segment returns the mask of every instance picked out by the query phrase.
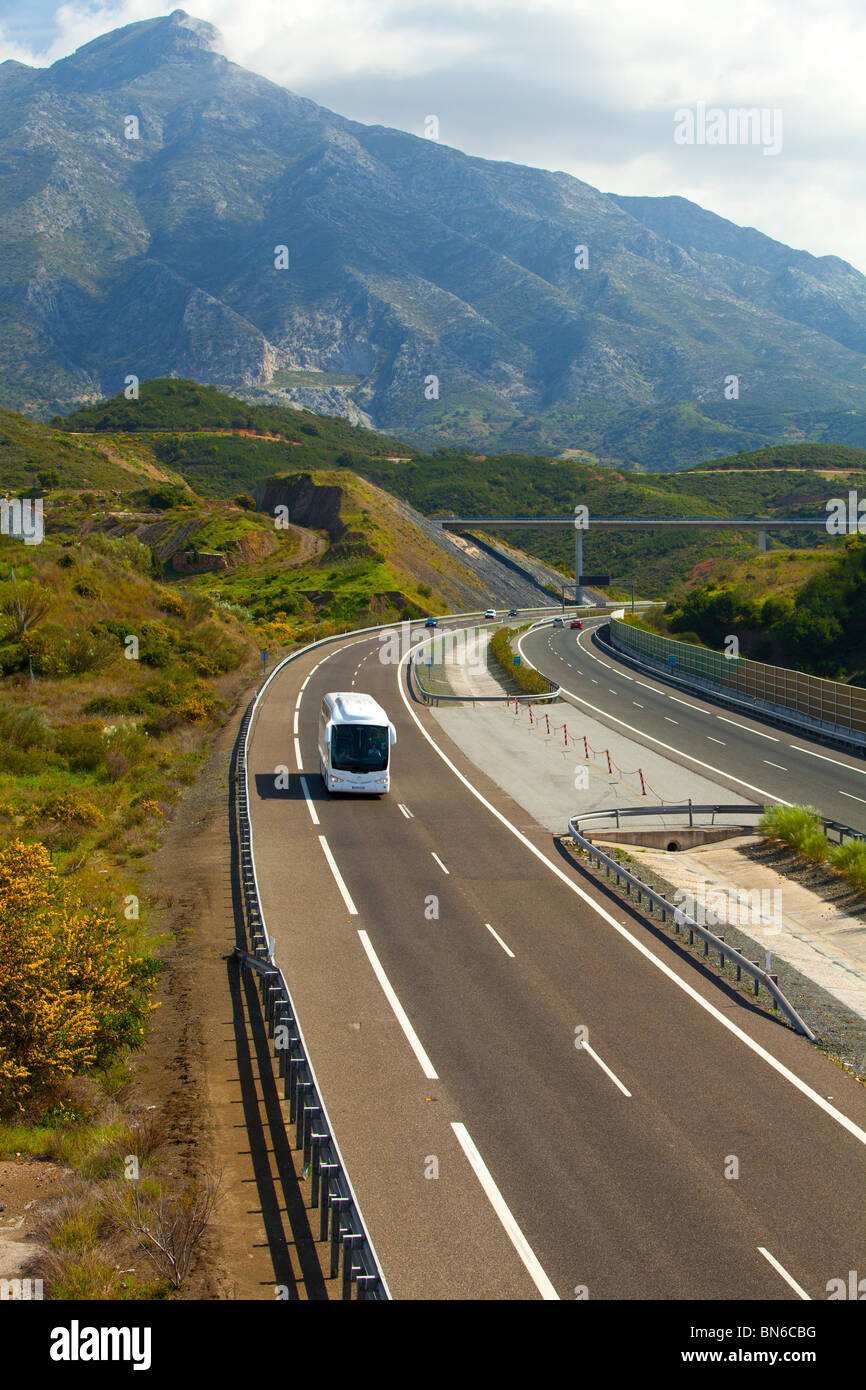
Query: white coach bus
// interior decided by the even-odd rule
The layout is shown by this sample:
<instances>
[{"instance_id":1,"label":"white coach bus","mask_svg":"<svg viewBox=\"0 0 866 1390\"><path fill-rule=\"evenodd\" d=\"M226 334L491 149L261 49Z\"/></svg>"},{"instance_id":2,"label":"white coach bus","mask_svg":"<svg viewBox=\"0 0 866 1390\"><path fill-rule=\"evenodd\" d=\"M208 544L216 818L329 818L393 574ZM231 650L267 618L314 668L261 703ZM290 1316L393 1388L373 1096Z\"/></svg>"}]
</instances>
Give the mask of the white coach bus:
<instances>
[{"instance_id":1,"label":"white coach bus","mask_svg":"<svg viewBox=\"0 0 866 1390\"><path fill-rule=\"evenodd\" d=\"M390 747L396 743L396 730L381 707L370 695L353 692L330 692L324 696L320 710L318 744L321 774L328 791L379 794L390 790Z\"/></svg>"}]
</instances>

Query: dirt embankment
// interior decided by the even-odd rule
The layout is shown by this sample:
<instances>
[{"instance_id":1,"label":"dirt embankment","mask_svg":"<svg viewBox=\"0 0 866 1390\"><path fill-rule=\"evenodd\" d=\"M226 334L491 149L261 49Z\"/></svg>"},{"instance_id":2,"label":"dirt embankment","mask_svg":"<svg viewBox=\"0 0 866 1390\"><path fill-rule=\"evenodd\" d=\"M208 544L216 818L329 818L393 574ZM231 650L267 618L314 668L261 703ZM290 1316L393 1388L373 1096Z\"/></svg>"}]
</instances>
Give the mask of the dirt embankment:
<instances>
[{"instance_id":1,"label":"dirt embankment","mask_svg":"<svg viewBox=\"0 0 866 1390\"><path fill-rule=\"evenodd\" d=\"M300 526L326 532L332 545L343 537L347 528L341 514L345 495L342 487L315 483L310 474L300 474L287 477L272 477L260 480L253 493L257 508L273 516L276 508L282 506L287 507L290 520Z\"/></svg>"}]
</instances>

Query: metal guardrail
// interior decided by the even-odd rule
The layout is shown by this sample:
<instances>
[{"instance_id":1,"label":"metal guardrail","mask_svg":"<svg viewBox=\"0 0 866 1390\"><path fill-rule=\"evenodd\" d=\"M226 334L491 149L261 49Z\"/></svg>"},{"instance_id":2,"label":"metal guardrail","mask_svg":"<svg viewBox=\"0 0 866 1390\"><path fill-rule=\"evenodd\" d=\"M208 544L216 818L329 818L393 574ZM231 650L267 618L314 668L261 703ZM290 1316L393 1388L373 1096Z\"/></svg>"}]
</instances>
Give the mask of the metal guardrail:
<instances>
[{"instance_id":1,"label":"metal guardrail","mask_svg":"<svg viewBox=\"0 0 866 1390\"><path fill-rule=\"evenodd\" d=\"M477 703L500 703L517 699L523 702L540 702L558 699L560 686L539 672L540 678L544 680L548 688L548 693L518 693L510 694L505 691L498 695L446 694L431 691L425 688L421 673L420 651L414 661L407 662L407 667L410 677L410 683L414 680L415 692L425 705L438 707L440 703L471 703L473 707ZM436 641L435 636L431 636L428 641Z\"/></svg>"},{"instance_id":2,"label":"metal guardrail","mask_svg":"<svg viewBox=\"0 0 866 1390\"><path fill-rule=\"evenodd\" d=\"M710 825L715 824L715 816L725 814L763 814L766 809L766 805L748 803L711 805L694 803L690 799L684 803L661 803L655 806L623 807L604 808L579 814L574 820L582 824L592 818L599 816L615 817L616 827L620 826L620 817L657 815L689 815L689 828L694 826L694 815L711 815Z\"/></svg>"},{"instance_id":3,"label":"metal guardrail","mask_svg":"<svg viewBox=\"0 0 866 1390\"><path fill-rule=\"evenodd\" d=\"M815 1035L780 990L776 976L768 972L689 916L680 906L675 906L645 883L635 874L625 869L618 861L597 848L580 832L579 823L594 813L585 813L569 819L568 828L575 843L601 866L605 866L607 878L613 873L618 884L621 880L626 884L628 895L635 889L639 907L645 896L650 907L659 909L664 923L670 916L677 934L688 932L689 944L693 946L696 935L705 943L704 956L709 957L711 950L718 952L720 966L724 969L727 960L735 967L737 983L741 981L744 972L753 979L755 997L763 986L797 1031L814 1043ZM645 814L650 813L651 808L632 808ZM703 807L706 812L713 807ZM742 812L746 807L736 808Z\"/></svg>"},{"instance_id":4,"label":"metal guardrail","mask_svg":"<svg viewBox=\"0 0 866 1390\"><path fill-rule=\"evenodd\" d=\"M295 1124L295 1148L302 1153L304 1175L309 1174L311 1185L311 1207L319 1209L319 1241L330 1241L330 1277L337 1278L342 1258L342 1299L351 1301L354 1284L357 1300L389 1300L390 1294L365 1225L329 1119L285 977L274 962L274 943L267 930L260 902L253 852L252 828L250 820L247 754L250 726L263 687L247 709L240 729L237 758L237 808L240 854L240 874L250 952L234 949L242 970L251 969L258 976L269 1037L273 1039L280 1077L284 1079L283 1097L289 1101L288 1139L291 1144L290 1125Z\"/></svg>"}]
</instances>

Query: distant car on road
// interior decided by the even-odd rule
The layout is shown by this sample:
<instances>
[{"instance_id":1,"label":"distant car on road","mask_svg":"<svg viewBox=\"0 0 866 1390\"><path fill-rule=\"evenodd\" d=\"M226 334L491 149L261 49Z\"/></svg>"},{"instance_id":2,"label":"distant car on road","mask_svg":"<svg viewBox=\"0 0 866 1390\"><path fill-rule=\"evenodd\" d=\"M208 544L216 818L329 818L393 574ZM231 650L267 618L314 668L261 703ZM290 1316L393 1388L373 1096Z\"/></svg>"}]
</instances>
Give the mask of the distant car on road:
<instances>
[{"instance_id":1,"label":"distant car on road","mask_svg":"<svg viewBox=\"0 0 866 1390\"><path fill-rule=\"evenodd\" d=\"M497 615L496 610L490 607L485 613L485 619L496 619Z\"/></svg>"},{"instance_id":2,"label":"distant car on road","mask_svg":"<svg viewBox=\"0 0 866 1390\"><path fill-rule=\"evenodd\" d=\"M514 617L518 616L518 608L510 608L508 615L510 617Z\"/></svg>"},{"instance_id":3,"label":"distant car on road","mask_svg":"<svg viewBox=\"0 0 866 1390\"><path fill-rule=\"evenodd\" d=\"M562 617L555 617L553 620L553 627L558 628L564 628L564 622Z\"/></svg>"},{"instance_id":4,"label":"distant car on road","mask_svg":"<svg viewBox=\"0 0 866 1390\"><path fill-rule=\"evenodd\" d=\"M571 622L570 626L572 630L577 629L583 629L583 624L582 620L575 619Z\"/></svg>"},{"instance_id":5,"label":"distant car on road","mask_svg":"<svg viewBox=\"0 0 866 1390\"><path fill-rule=\"evenodd\" d=\"M431 616L425 620L425 628L434 628L438 626L438 618Z\"/></svg>"}]
</instances>

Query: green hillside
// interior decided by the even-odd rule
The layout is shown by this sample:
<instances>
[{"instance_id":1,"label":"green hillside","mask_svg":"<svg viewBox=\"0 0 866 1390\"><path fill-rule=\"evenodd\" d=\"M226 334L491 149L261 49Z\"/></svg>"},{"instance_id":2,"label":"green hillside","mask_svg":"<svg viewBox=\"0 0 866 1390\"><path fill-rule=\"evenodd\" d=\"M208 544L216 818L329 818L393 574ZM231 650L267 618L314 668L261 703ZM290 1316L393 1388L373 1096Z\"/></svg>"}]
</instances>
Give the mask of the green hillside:
<instances>
[{"instance_id":1,"label":"green hillside","mask_svg":"<svg viewBox=\"0 0 866 1390\"><path fill-rule=\"evenodd\" d=\"M253 406L187 381L157 380L142 384L140 401L114 400L80 410L62 424L64 429L101 431L119 454L135 448L158 468L182 475L200 496L218 499L251 492L262 478L287 471L348 468L431 516L464 515L569 514L578 501L588 506L591 516L824 515L827 498L866 483L866 451L845 446L804 443L727 456L719 465L665 473L626 472L581 458L523 454L488 455L441 447L426 455L333 417L314 416L280 407ZM646 592L666 598L723 566L756 553L755 535L699 533L692 536L666 532L625 535L589 533L585 547L586 570L610 572L616 585L628 586L634 578ZM573 536L568 532L529 531L501 533L515 545L570 574L573 566ZM827 543L824 534L777 533L772 545ZM255 430L257 435L222 432L236 429Z\"/></svg>"}]
</instances>

